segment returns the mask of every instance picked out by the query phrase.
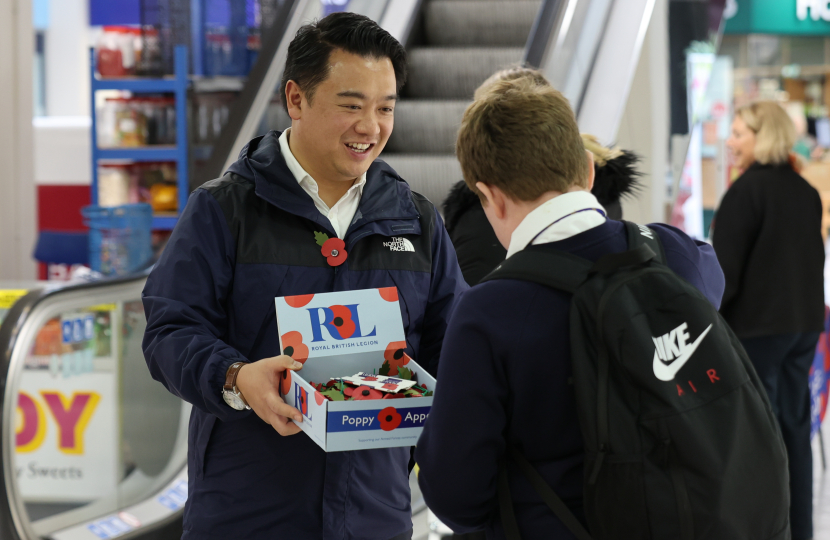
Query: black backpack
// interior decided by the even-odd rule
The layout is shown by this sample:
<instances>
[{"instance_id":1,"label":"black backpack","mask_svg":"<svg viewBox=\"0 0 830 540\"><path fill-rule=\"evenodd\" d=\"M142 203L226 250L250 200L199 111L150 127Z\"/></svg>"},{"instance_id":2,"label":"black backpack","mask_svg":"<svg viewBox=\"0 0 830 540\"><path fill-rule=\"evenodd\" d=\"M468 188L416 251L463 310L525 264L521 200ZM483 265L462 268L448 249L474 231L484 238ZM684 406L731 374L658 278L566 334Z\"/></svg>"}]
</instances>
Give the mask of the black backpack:
<instances>
[{"instance_id":1,"label":"black backpack","mask_svg":"<svg viewBox=\"0 0 830 540\"><path fill-rule=\"evenodd\" d=\"M570 316L573 382L585 448L584 506L590 535L516 447L508 452L546 503L579 540L633 539L678 540L789 540L789 482L785 447L765 391L742 345L709 301L697 289L667 268L661 243L652 229L626 222L629 251L607 255L594 263L544 245L531 246L507 259L483 280L516 279L534 282L573 294ZM501 516L507 539L520 539L503 465L499 481Z\"/></svg>"}]
</instances>

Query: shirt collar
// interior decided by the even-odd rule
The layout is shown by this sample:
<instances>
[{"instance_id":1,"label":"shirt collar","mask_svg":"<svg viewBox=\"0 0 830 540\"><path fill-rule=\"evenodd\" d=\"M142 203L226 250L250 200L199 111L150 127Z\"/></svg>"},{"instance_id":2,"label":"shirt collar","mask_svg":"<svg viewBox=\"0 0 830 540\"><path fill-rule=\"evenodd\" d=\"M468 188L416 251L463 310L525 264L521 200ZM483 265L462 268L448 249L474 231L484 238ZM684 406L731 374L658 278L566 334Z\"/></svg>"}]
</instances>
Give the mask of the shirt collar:
<instances>
[{"instance_id":1,"label":"shirt collar","mask_svg":"<svg viewBox=\"0 0 830 540\"><path fill-rule=\"evenodd\" d=\"M288 139L291 128L286 128L279 138L280 150L282 156L285 161L287 166L297 181L300 185L306 187L316 194L318 191L318 186L315 180L311 176L300 164L291 152ZM363 188L366 183L367 176L364 172L343 197L357 190L359 195L362 195Z\"/></svg>"},{"instance_id":2,"label":"shirt collar","mask_svg":"<svg viewBox=\"0 0 830 540\"><path fill-rule=\"evenodd\" d=\"M537 237L544 232L547 241L555 241L570 237L606 222L605 212L594 195L587 191L575 191L556 196L537 207L526 216L512 234L507 254L508 258L517 252L526 248ZM603 215L593 212L577 214L582 210L596 209ZM566 219L574 214L574 218ZM555 238L548 239L552 234ZM579 215L582 219L575 218Z\"/></svg>"}]
</instances>

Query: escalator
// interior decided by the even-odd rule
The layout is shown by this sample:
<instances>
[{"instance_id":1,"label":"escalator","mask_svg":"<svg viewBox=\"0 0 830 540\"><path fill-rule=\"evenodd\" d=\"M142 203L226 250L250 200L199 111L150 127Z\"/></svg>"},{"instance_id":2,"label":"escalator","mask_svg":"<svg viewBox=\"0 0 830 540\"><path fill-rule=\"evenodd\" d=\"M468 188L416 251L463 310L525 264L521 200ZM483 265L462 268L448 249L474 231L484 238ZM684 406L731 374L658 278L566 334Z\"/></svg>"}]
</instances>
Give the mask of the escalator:
<instances>
[{"instance_id":1,"label":"escalator","mask_svg":"<svg viewBox=\"0 0 830 540\"><path fill-rule=\"evenodd\" d=\"M140 297L147 276L125 279L63 286L39 285L14 287L28 291L7 310L0 331L0 348L3 353L3 405L0 425L2 432L4 499L0 507L0 539L88 540L111 538L173 539L181 536L181 512L187 497L187 422L191 406L172 395L150 377L140 348L146 322Z\"/></svg>"}]
</instances>

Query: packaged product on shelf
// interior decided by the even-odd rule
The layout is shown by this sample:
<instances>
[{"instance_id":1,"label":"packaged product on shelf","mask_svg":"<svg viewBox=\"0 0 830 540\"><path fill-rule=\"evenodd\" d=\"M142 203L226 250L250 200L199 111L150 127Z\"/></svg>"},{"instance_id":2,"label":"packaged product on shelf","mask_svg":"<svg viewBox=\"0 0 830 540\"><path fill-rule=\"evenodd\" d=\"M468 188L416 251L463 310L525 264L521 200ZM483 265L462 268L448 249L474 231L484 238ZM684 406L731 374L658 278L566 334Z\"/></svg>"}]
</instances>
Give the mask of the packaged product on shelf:
<instances>
[{"instance_id":1,"label":"packaged product on shelf","mask_svg":"<svg viewBox=\"0 0 830 540\"><path fill-rule=\"evenodd\" d=\"M137 56L140 55L141 40L139 38L139 29L130 27L105 26L97 45L97 61L98 73L103 77L124 77L135 73Z\"/></svg>"},{"instance_id":2,"label":"packaged product on shelf","mask_svg":"<svg viewBox=\"0 0 830 540\"><path fill-rule=\"evenodd\" d=\"M136 147L148 145L171 145L176 143L176 130L175 99L165 96L141 96L137 97L111 97L106 99L99 113L98 132L99 147Z\"/></svg>"},{"instance_id":3,"label":"packaged product on shelf","mask_svg":"<svg viewBox=\"0 0 830 540\"><path fill-rule=\"evenodd\" d=\"M120 206L131 202L131 172L132 164L111 164L99 166L98 173L98 205L108 207Z\"/></svg>"},{"instance_id":4,"label":"packaged product on shelf","mask_svg":"<svg viewBox=\"0 0 830 540\"><path fill-rule=\"evenodd\" d=\"M177 186L177 171L175 162L154 162L120 163L105 162L98 167L98 200L100 206L112 207L135 203L150 203L153 208L154 212L174 212L178 211Z\"/></svg>"}]
</instances>

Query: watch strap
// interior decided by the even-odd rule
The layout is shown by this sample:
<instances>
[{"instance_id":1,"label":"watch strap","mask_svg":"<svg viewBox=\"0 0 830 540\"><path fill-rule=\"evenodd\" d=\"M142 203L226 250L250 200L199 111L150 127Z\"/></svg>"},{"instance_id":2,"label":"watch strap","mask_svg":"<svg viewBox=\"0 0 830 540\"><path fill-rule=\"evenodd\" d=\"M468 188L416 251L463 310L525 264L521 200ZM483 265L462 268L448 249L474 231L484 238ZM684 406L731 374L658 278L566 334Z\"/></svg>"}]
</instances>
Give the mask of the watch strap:
<instances>
[{"instance_id":1,"label":"watch strap","mask_svg":"<svg viewBox=\"0 0 830 540\"><path fill-rule=\"evenodd\" d=\"M247 362L235 362L227 369L225 381L223 388L226 391L231 392L238 393L236 386L236 381L238 374L240 370L243 366L247 365Z\"/></svg>"}]
</instances>

